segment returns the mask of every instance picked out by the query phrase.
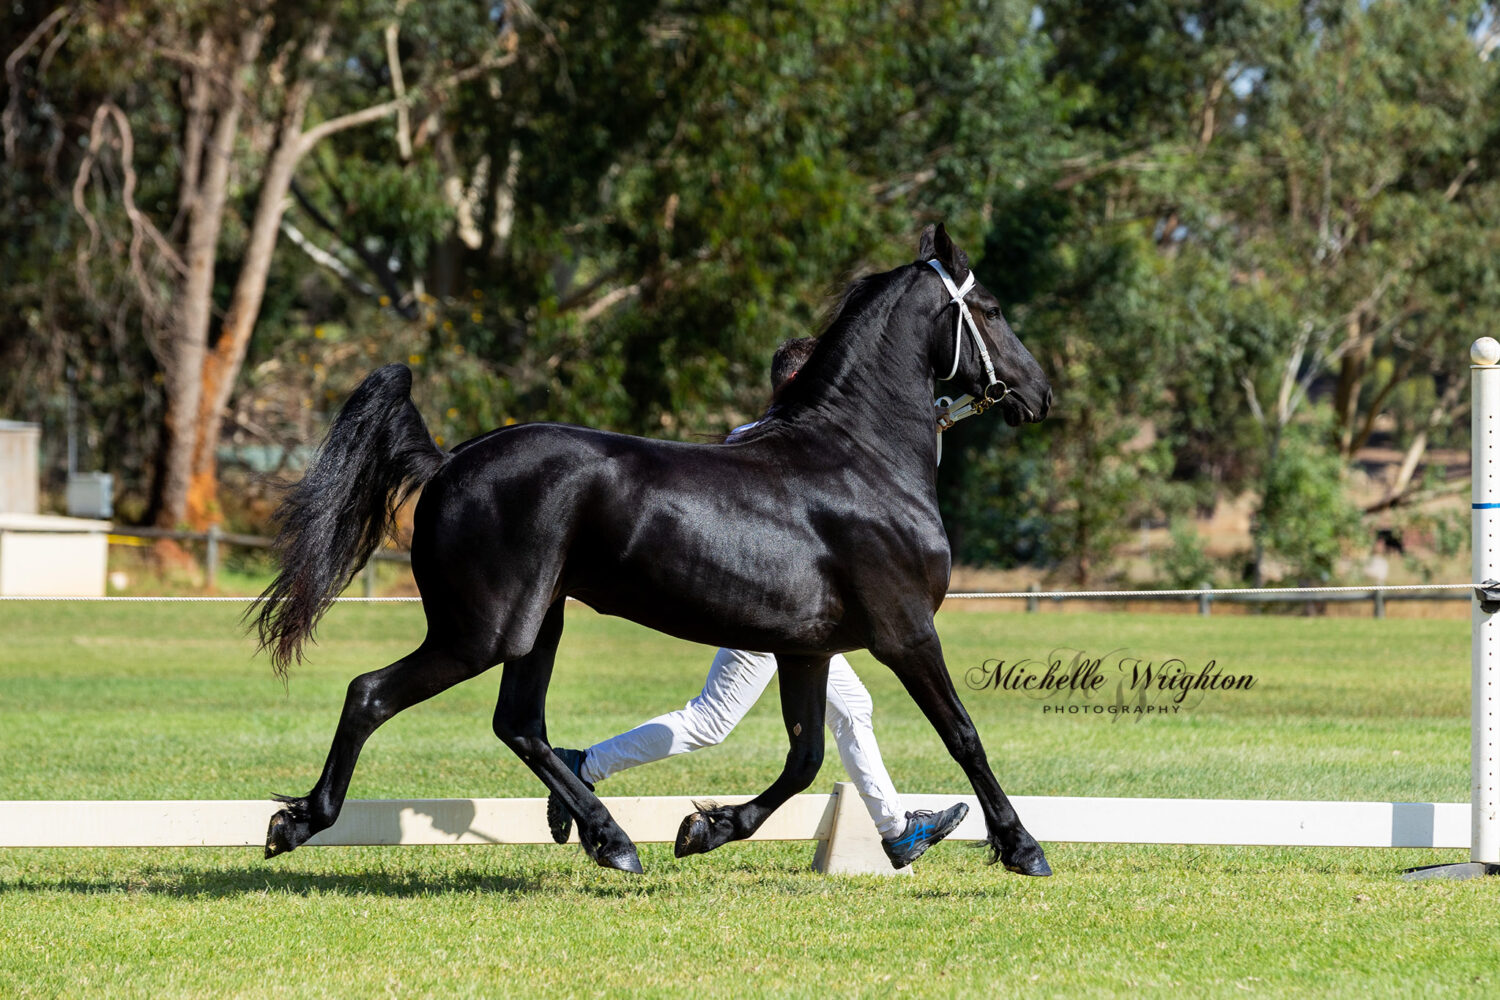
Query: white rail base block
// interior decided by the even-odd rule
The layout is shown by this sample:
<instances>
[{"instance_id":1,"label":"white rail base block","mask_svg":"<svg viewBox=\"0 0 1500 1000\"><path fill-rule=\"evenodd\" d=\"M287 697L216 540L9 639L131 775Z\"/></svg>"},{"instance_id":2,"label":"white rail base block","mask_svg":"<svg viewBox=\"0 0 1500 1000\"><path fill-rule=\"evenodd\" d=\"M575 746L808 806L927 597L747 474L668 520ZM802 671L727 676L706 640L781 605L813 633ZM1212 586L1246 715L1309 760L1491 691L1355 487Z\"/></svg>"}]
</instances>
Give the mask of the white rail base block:
<instances>
[{"instance_id":1,"label":"white rail base block","mask_svg":"<svg viewBox=\"0 0 1500 1000\"><path fill-rule=\"evenodd\" d=\"M1418 803L1166 799L1015 796L1012 800L1030 831L1042 842L1354 847L1470 848L1471 816L1470 803ZM23 801L0 801L0 848L117 847L263 847L266 827L280 803L269 801ZM517 799L350 800L336 825L310 840L307 846L549 844L543 798ZM772 816L752 840L819 841L815 868L831 874L895 874L881 850L872 823L852 788L837 787L833 794L798 794ZM693 797L605 798L603 802L637 843L673 842L682 817L695 808ZM984 841L983 817L972 795L907 795L907 808L939 809L966 800L972 810L948 840ZM749 796L723 796L714 800L725 804L746 801Z\"/></svg>"}]
</instances>

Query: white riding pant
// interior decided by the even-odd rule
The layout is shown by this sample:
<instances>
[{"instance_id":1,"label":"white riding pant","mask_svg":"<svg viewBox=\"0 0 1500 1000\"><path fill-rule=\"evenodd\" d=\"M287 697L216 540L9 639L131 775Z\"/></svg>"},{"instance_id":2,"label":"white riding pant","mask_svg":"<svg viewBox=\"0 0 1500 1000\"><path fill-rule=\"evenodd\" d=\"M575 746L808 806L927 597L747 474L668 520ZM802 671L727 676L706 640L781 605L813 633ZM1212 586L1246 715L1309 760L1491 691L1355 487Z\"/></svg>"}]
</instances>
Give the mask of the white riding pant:
<instances>
[{"instance_id":1,"label":"white riding pant","mask_svg":"<svg viewBox=\"0 0 1500 1000\"><path fill-rule=\"evenodd\" d=\"M775 655L720 648L716 654L701 692L682 709L656 717L633 729L589 748L581 769L583 780L595 784L625 769L721 743L756 702L776 672ZM899 796L883 764L872 726L873 701L843 654L833 656L829 665L826 718L843 765L884 840L897 838L906 826Z\"/></svg>"}]
</instances>

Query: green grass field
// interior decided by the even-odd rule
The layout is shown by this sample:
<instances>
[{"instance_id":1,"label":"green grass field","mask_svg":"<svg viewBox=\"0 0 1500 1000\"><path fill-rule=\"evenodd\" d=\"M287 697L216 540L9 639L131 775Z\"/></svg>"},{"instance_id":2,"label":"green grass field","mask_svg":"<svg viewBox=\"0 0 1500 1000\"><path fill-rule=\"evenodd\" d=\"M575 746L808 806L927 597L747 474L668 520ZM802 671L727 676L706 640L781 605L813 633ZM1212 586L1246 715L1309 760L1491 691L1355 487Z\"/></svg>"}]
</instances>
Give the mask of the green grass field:
<instances>
[{"instance_id":1,"label":"green grass field","mask_svg":"<svg viewBox=\"0 0 1500 1000\"><path fill-rule=\"evenodd\" d=\"M1031 881L984 864L982 852L960 844L938 846L908 879L821 876L809 871L813 844L742 844L678 862L667 845L643 845L644 877L600 870L574 847L308 848L268 863L254 850L0 850L0 996L315 996L880 995L1495 996L1500 989L1500 882L1401 883L1401 867L1465 858L1464 852L1047 845L1056 877ZM1002 783L1013 794L1465 801L1468 793L1468 626L1460 621L961 612L939 618L949 662ZM416 606L339 606L328 616L319 645L285 691L237 628L234 605L0 604L0 798L247 798L307 790L319 771L348 678L407 652L421 636ZM572 609L550 701L550 736L561 745L584 745L680 704L697 691L711 651ZM352 797L536 796L541 786L489 733L497 671L397 717L367 744ZM962 689L965 673L989 659L1043 658L1057 648L1183 660L1257 678L1251 691L1213 692L1175 716L1056 716L1022 693ZM774 687L724 746L618 776L600 789L605 795L755 793L771 781L786 751ZM888 671L861 654L851 657L875 698L882 750L898 786L912 791L967 793L965 779ZM831 750L814 792L841 776Z\"/></svg>"}]
</instances>

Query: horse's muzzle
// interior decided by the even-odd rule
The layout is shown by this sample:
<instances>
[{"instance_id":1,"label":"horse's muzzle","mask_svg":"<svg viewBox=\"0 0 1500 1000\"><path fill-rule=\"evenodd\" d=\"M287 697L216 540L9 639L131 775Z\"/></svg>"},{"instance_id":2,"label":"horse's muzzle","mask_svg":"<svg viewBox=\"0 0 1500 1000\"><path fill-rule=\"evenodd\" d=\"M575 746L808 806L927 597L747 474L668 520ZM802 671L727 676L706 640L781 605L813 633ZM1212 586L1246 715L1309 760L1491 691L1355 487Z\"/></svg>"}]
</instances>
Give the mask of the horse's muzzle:
<instances>
[{"instance_id":1,"label":"horse's muzzle","mask_svg":"<svg viewBox=\"0 0 1500 1000\"><path fill-rule=\"evenodd\" d=\"M1037 423L1042 421L1050 410L1053 400L1053 391L1049 388L1044 391L1039 400L1031 401L1020 391L1011 391L1000 403L1000 409L1007 424L1014 427L1026 422Z\"/></svg>"}]
</instances>

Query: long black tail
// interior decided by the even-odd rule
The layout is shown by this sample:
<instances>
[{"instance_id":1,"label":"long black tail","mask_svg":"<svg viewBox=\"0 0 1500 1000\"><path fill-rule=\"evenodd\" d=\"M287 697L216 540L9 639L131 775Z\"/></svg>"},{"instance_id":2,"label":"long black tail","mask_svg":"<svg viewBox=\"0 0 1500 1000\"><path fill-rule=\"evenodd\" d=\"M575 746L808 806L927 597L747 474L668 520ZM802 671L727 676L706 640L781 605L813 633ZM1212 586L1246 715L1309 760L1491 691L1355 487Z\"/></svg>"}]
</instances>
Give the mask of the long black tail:
<instances>
[{"instance_id":1,"label":"long black tail","mask_svg":"<svg viewBox=\"0 0 1500 1000\"><path fill-rule=\"evenodd\" d=\"M274 669L284 679L293 660L301 662L303 645L330 604L360 570L392 527L396 510L412 491L435 475L449 457L434 441L410 397L412 374L406 366L392 363L367 376L346 401L303 479L288 490L275 515L279 527L275 545L282 571L246 614L258 630L261 648L270 650Z\"/></svg>"}]
</instances>

